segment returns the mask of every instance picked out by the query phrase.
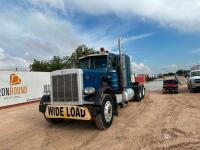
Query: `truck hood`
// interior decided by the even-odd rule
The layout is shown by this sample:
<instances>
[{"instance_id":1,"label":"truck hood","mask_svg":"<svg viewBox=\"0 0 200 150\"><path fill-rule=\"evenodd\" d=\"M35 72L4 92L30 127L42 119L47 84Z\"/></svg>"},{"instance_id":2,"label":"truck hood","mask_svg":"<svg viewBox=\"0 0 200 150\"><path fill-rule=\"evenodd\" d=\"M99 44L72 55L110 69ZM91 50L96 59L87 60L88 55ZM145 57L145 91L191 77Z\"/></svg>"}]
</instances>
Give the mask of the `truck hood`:
<instances>
[{"instance_id":1,"label":"truck hood","mask_svg":"<svg viewBox=\"0 0 200 150\"><path fill-rule=\"evenodd\" d=\"M83 69L83 86L86 87L91 87L95 88L96 91L101 85L102 83L102 80L101 80L103 76L107 76L107 69Z\"/></svg>"}]
</instances>

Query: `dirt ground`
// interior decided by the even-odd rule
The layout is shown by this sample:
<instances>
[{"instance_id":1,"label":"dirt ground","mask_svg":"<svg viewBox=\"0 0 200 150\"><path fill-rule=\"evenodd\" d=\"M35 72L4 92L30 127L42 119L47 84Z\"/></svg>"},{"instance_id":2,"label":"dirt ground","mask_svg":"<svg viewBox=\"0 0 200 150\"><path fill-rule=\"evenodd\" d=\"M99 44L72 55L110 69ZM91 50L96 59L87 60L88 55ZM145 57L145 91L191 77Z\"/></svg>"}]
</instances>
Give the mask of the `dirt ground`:
<instances>
[{"instance_id":1,"label":"dirt ground","mask_svg":"<svg viewBox=\"0 0 200 150\"><path fill-rule=\"evenodd\" d=\"M119 116L114 118L113 126L107 130L102 131L95 128L94 124L92 122L80 121L69 121L56 125L52 125L45 121L42 114L38 112L38 103L21 106L0 110L0 150L7 150L36 149L38 150L43 149L55 150L53 149L66 150L70 149L74 150L85 149L90 149L94 150L99 149L110 150L114 149L149 150L153 149L158 150L169 150L173 149L178 150L200 149L200 93L189 93L186 87L182 86L180 90L180 94L176 95L171 94L167 95L161 94L161 91L148 91L146 97L142 103L130 102L128 106L119 110Z\"/></svg>"}]
</instances>

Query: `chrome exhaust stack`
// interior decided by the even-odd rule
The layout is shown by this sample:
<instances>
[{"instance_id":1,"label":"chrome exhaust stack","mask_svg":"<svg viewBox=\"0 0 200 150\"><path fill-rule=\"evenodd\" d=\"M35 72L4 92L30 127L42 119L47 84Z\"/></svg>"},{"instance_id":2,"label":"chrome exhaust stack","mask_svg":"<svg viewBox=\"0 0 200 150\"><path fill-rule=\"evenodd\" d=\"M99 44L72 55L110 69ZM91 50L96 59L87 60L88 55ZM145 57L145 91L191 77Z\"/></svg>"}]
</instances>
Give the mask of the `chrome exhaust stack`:
<instances>
[{"instance_id":1,"label":"chrome exhaust stack","mask_svg":"<svg viewBox=\"0 0 200 150\"><path fill-rule=\"evenodd\" d=\"M127 71L125 55L123 52L122 48L121 47L121 39L120 37L118 41L119 55L119 72L120 86L122 89L122 98L123 96L122 100L123 98L122 104L123 106L130 100L134 97L134 93L133 89L128 87L127 82Z\"/></svg>"},{"instance_id":2,"label":"chrome exhaust stack","mask_svg":"<svg viewBox=\"0 0 200 150\"><path fill-rule=\"evenodd\" d=\"M123 51L121 47L121 38L119 38L118 41L119 56L119 66L120 64L119 68L119 72L120 73L119 75L121 89L122 87L124 91L125 88L127 88L127 74L126 74L127 72L125 64L125 54L124 56Z\"/></svg>"}]
</instances>

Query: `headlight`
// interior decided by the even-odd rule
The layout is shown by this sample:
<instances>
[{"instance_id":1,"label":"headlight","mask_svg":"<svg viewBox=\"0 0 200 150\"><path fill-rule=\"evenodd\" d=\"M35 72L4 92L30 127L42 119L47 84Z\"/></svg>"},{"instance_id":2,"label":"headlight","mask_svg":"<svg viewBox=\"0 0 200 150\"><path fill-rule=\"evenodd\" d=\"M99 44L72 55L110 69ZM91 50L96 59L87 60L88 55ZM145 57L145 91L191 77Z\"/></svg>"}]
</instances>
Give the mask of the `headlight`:
<instances>
[{"instance_id":1,"label":"headlight","mask_svg":"<svg viewBox=\"0 0 200 150\"><path fill-rule=\"evenodd\" d=\"M91 87L86 87L84 90L84 92L86 95L90 95L95 93L95 88Z\"/></svg>"}]
</instances>

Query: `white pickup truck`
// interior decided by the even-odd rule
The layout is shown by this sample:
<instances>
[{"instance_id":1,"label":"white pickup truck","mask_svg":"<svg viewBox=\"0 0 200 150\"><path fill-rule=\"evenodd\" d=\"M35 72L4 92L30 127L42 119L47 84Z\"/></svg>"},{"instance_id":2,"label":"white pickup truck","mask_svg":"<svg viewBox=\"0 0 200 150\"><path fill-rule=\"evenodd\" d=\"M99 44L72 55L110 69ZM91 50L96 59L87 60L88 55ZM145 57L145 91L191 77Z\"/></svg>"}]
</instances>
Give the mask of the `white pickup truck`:
<instances>
[{"instance_id":1,"label":"white pickup truck","mask_svg":"<svg viewBox=\"0 0 200 150\"><path fill-rule=\"evenodd\" d=\"M190 90L191 94L194 90L199 88L200 90L200 70L192 70L189 74L188 81L187 79L188 87L188 89Z\"/></svg>"}]
</instances>

